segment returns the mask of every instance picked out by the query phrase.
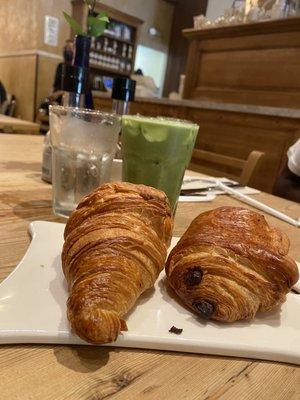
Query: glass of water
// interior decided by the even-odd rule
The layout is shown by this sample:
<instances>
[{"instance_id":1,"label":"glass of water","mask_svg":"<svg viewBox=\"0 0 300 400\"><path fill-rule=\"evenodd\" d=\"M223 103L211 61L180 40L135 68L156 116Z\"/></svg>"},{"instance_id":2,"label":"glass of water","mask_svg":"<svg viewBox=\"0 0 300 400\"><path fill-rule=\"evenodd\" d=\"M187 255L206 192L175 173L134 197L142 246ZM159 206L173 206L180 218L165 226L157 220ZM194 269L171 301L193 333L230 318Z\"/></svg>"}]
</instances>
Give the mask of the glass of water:
<instances>
[{"instance_id":1,"label":"glass of water","mask_svg":"<svg viewBox=\"0 0 300 400\"><path fill-rule=\"evenodd\" d=\"M99 111L68 107L56 106L50 106L50 135L52 150L52 174L53 196L53 210L55 214L66 217L75 209L82 198L95 188L110 180L111 168L117 145L118 136L120 131L120 120L117 115L105 113Z\"/></svg>"}]
</instances>

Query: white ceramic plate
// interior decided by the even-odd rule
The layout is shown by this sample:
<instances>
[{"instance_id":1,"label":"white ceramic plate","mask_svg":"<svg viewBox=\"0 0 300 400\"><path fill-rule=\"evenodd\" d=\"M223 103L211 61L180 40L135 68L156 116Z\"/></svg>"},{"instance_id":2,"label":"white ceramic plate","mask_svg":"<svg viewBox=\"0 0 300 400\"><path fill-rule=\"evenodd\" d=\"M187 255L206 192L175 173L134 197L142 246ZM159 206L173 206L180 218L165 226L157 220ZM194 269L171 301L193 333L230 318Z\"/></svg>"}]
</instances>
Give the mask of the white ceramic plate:
<instances>
[{"instance_id":1,"label":"white ceramic plate","mask_svg":"<svg viewBox=\"0 0 300 400\"><path fill-rule=\"evenodd\" d=\"M192 195L188 196L179 196L178 202L209 202L214 200L216 196L215 194L208 193L206 194L201 194L201 196Z\"/></svg>"},{"instance_id":2,"label":"white ceramic plate","mask_svg":"<svg viewBox=\"0 0 300 400\"><path fill-rule=\"evenodd\" d=\"M281 309L271 313L258 316L253 322L240 322L232 324L224 324L200 320L176 301L174 294L167 289L164 283L164 273L163 271L153 290L143 295L136 306L126 318L129 330L119 336L118 341L109 346L144 348L254 358L280 361L300 364L300 295L290 293L286 302ZM86 344L70 331L66 316L66 303L67 297L66 284L61 270L60 255L63 239L64 224L37 221L30 224L30 232L33 239L23 259L13 272L0 286L0 343L37 343ZM181 335L172 334L168 331L173 325L184 330ZM179 238L173 238L173 246Z\"/></svg>"}]
</instances>

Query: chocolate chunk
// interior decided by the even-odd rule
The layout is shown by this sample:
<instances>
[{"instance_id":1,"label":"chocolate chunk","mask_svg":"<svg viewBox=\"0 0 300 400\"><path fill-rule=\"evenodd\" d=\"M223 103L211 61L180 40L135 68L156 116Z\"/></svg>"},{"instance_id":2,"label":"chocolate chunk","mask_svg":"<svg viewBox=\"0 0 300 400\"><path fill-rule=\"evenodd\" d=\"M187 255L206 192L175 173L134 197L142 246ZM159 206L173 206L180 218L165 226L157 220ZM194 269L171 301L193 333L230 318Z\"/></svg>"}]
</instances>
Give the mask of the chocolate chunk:
<instances>
[{"instance_id":1,"label":"chocolate chunk","mask_svg":"<svg viewBox=\"0 0 300 400\"><path fill-rule=\"evenodd\" d=\"M201 268L199 267L194 267L187 272L185 278L185 282L187 286L194 286L200 283L202 279L203 275L203 272Z\"/></svg>"},{"instance_id":2,"label":"chocolate chunk","mask_svg":"<svg viewBox=\"0 0 300 400\"><path fill-rule=\"evenodd\" d=\"M213 304L205 300L201 300L194 303L193 305L197 311L202 317L206 318L210 318L214 312L215 308Z\"/></svg>"},{"instance_id":3,"label":"chocolate chunk","mask_svg":"<svg viewBox=\"0 0 300 400\"><path fill-rule=\"evenodd\" d=\"M183 329L178 328L174 326L172 326L169 330L169 332L179 335L183 332Z\"/></svg>"}]
</instances>

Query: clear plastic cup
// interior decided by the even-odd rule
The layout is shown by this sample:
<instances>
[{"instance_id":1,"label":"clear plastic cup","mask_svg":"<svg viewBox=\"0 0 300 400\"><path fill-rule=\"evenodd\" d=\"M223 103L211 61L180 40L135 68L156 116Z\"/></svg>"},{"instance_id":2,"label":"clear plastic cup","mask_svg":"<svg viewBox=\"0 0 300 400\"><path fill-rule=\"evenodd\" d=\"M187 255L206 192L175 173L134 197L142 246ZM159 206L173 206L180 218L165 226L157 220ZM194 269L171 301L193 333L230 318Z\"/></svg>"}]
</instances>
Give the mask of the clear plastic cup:
<instances>
[{"instance_id":1,"label":"clear plastic cup","mask_svg":"<svg viewBox=\"0 0 300 400\"><path fill-rule=\"evenodd\" d=\"M175 212L185 170L189 164L197 135L199 126L191 122L176 119L159 117L155 118L128 115L122 117L122 141L123 163L122 177L124 181L135 183L142 183L163 190L168 197L174 213Z\"/></svg>"},{"instance_id":2,"label":"clear plastic cup","mask_svg":"<svg viewBox=\"0 0 300 400\"><path fill-rule=\"evenodd\" d=\"M66 217L74 210L82 198L95 188L110 180L110 176L113 159L115 154L120 127L120 120L118 116L97 111L77 108L57 106L50 106L50 137L52 149L52 174L53 196L53 210L55 214Z\"/></svg>"}]
</instances>

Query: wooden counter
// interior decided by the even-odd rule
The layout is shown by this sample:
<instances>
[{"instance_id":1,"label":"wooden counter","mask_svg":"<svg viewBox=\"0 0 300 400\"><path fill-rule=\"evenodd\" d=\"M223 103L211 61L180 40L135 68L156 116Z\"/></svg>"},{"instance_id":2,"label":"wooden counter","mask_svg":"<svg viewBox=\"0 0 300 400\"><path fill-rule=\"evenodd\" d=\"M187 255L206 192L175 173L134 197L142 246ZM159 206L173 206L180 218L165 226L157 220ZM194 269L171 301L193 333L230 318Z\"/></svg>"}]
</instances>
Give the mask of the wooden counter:
<instances>
[{"instance_id":1,"label":"wooden counter","mask_svg":"<svg viewBox=\"0 0 300 400\"><path fill-rule=\"evenodd\" d=\"M265 157L259 170L250 183L253 187L271 193L273 185L282 165L286 159L286 151L300 136L300 111L295 109L236 104L214 103L205 101L191 100L172 101L168 99L137 98L131 105L130 110L132 114L139 113L143 115L154 116L160 115L190 120L199 124L200 128L195 148L239 158L246 159L252 150L257 150L265 152ZM112 105L110 95L94 91L94 103L96 109L111 111ZM207 163L204 170L212 174L215 169Z\"/></svg>"},{"instance_id":2,"label":"wooden counter","mask_svg":"<svg viewBox=\"0 0 300 400\"><path fill-rule=\"evenodd\" d=\"M41 345L0 345L0 387L1 399L16 400L38 399L49 400L90 400L94 399L119 400L158 400L163 399L172 400L185 399L189 400L228 399L271 400L298 399L300 391L300 370L296 366L270 362L261 362L251 360L168 352L83 346ZM35 220L62 221L52 215L51 202L51 185L42 182L40 178L42 149L43 138L38 136L10 135L2 134L0 138L0 223L1 227L0 256L0 282L10 273L25 253L30 241L27 231L29 222ZM241 205L238 201L226 196L220 196L211 203L179 203L175 224L175 235L181 235L193 218L201 212L222 205ZM300 216L300 205L261 192L256 198L295 218ZM273 217L268 217L269 222L286 232L291 238L291 255L300 260L300 241L299 230Z\"/></svg>"}]
</instances>

